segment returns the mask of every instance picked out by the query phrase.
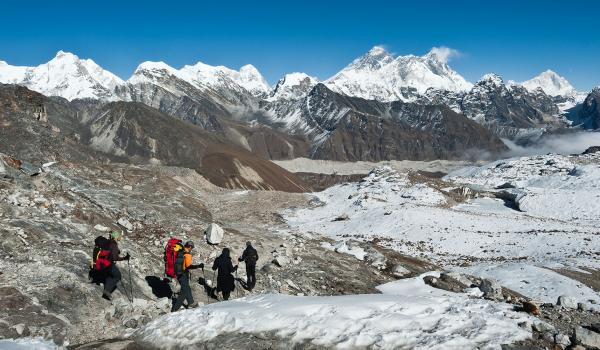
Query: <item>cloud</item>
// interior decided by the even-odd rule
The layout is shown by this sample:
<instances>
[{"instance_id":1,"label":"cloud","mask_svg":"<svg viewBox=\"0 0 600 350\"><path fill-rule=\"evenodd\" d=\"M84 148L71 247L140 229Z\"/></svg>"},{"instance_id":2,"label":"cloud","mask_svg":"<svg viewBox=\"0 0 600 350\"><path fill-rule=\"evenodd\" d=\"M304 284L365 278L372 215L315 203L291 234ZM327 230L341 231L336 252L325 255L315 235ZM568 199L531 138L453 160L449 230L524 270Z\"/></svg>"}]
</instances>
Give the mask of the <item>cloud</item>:
<instances>
[{"instance_id":1,"label":"cloud","mask_svg":"<svg viewBox=\"0 0 600 350\"><path fill-rule=\"evenodd\" d=\"M509 140L503 139L504 143L510 148L510 152L506 156L514 157L515 156L528 156L552 153L556 153L565 155L581 153L591 146L600 146L600 132L579 132L560 135L556 135L545 137L540 140L533 145L525 147L520 146Z\"/></svg>"},{"instance_id":2,"label":"cloud","mask_svg":"<svg viewBox=\"0 0 600 350\"><path fill-rule=\"evenodd\" d=\"M429 55L435 55L438 59L439 60L446 63L451 59L456 57L460 57L462 55L461 52L455 49L450 48L448 47L443 46L439 47L434 47L430 50Z\"/></svg>"}]
</instances>

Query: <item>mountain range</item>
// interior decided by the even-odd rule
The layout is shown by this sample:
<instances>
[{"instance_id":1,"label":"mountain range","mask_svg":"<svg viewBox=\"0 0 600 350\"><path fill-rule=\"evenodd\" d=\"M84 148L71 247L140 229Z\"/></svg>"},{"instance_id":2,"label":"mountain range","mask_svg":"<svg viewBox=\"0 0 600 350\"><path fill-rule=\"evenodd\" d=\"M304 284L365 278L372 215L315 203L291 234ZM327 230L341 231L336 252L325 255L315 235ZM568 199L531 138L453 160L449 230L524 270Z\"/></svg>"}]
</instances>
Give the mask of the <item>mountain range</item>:
<instances>
[{"instance_id":1,"label":"mountain range","mask_svg":"<svg viewBox=\"0 0 600 350\"><path fill-rule=\"evenodd\" d=\"M339 160L444 159L459 159L475 152L492 156L505 152L506 148L500 139L507 138L517 142L527 143L548 133L576 128L598 128L597 110L593 108L594 93L586 94L576 91L567 80L550 70L522 83L506 82L497 74L487 74L475 83L470 83L448 65L445 48L434 48L425 55L394 56L377 45L324 82L299 71L286 75L272 88L253 65L245 65L238 71L222 66L211 66L200 62L177 69L162 62L145 62L140 64L130 78L125 81L88 59L81 59L73 54L59 51L53 59L36 67L12 66L0 60L0 83L17 84L47 96L59 96L78 108L101 110L107 104L114 102L143 104L175 118L193 124L228 144L268 159L285 159L299 157ZM101 114L79 113L81 123L97 123ZM149 112L137 107L137 113ZM116 148L103 146L104 151Z\"/></svg>"}]
</instances>

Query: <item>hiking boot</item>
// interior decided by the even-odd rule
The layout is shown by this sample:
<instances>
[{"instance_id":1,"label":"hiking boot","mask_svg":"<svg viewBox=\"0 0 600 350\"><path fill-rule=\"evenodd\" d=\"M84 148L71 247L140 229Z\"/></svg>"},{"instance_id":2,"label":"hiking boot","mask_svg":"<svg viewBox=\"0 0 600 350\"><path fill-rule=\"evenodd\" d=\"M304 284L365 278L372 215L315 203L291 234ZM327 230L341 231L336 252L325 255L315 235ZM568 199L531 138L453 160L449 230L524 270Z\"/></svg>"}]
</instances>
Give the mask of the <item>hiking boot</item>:
<instances>
[{"instance_id":1,"label":"hiking boot","mask_svg":"<svg viewBox=\"0 0 600 350\"><path fill-rule=\"evenodd\" d=\"M111 301L111 295L105 292L103 292L102 297L102 298L107 300L110 301Z\"/></svg>"},{"instance_id":2,"label":"hiking boot","mask_svg":"<svg viewBox=\"0 0 600 350\"><path fill-rule=\"evenodd\" d=\"M187 306L187 309L196 308L199 306L198 302L195 302Z\"/></svg>"}]
</instances>

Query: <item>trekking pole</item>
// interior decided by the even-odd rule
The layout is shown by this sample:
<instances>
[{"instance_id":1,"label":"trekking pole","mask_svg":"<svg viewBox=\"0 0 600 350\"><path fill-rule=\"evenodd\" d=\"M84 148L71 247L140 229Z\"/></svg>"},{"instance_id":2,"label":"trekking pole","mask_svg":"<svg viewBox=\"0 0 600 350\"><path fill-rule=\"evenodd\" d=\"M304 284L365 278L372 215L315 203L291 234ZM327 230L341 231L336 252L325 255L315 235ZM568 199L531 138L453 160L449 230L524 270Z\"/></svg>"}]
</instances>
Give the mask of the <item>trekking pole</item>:
<instances>
[{"instance_id":1,"label":"trekking pole","mask_svg":"<svg viewBox=\"0 0 600 350\"><path fill-rule=\"evenodd\" d=\"M240 283L238 275L238 272L236 268L235 275L235 281L236 281L238 286L236 296L237 294L237 298L240 298Z\"/></svg>"},{"instance_id":2,"label":"trekking pole","mask_svg":"<svg viewBox=\"0 0 600 350\"><path fill-rule=\"evenodd\" d=\"M207 304L211 303L210 302L210 299L208 293L208 292L210 289L210 287L208 285L205 274L204 267L202 267L202 271L203 275L206 294Z\"/></svg>"},{"instance_id":3,"label":"trekking pole","mask_svg":"<svg viewBox=\"0 0 600 350\"><path fill-rule=\"evenodd\" d=\"M131 301L133 304L133 298L134 300L133 293L133 288L132 279L130 263L129 258L127 261L128 266L129 278L130 287Z\"/></svg>"}]
</instances>

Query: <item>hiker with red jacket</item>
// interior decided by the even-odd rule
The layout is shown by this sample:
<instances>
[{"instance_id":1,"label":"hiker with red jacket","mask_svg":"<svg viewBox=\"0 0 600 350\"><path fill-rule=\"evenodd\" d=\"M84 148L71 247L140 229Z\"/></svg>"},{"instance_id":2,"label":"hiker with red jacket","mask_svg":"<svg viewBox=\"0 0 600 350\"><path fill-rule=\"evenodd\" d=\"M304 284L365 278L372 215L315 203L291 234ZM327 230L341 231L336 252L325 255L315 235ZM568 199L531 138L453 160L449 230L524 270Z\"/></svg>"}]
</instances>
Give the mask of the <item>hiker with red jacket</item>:
<instances>
[{"instance_id":1,"label":"hiker with red jacket","mask_svg":"<svg viewBox=\"0 0 600 350\"><path fill-rule=\"evenodd\" d=\"M240 262L244 261L246 266L246 271L247 279L246 286L249 291L252 291L256 283L256 275L255 277L256 269L256 264L258 260L258 254L255 248L252 246L250 240L246 244L246 248L241 257L237 260Z\"/></svg>"},{"instance_id":2,"label":"hiker with red jacket","mask_svg":"<svg viewBox=\"0 0 600 350\"><path fill-rule=\"evenodd\" d=\"M214 270L218 270L217 285L217 292L222 292L223 298L224 300L228 300L231 292L235 290L235 281L234 276L231 274L236 271L238 267L237 265L233 266L229 248L223 248L222 253L214 262L212 269Z\"/></svg>"},{"instance_id":3,"label":"hiker with red jacket","mask_svg":"<svg viewBox=\"0 0 600 350\"><path fill-rule=\"evenodd\" d=\"M121 273L116 264L117 261L122 261L131 259L130 258L129 252L123 257L120 256L120 251L117 242L122 239L122 233L117 231L112 231L110 235L110 240L108 246L108 257L107 257L110 262L110 266L106 269L107 275L104 285L104 288L102 296L104 299L111 300L112 293L116 288L117 284L121 279Z\"/></svg>"},{"instance_id":4,"label":"hiker with red jacket","mask_svg":"<svg viewBox=\"0 0 600 350\"><path fill-rule=\"evenodd\" d=\"M177 279L180 285L180 292L172 308L172 312L179 310L183 304L184 301L187 301L187 308L193 308L198 306L198 303L194 301L191 288L189 283L190 279L190 270L205 267L202 263L196 265L192 264L192 256L191 252L194 247L193 241L187 241L183 246L183 251L178 253L175 260L174 269Z\"/></svg>"}]
</instances>

